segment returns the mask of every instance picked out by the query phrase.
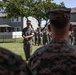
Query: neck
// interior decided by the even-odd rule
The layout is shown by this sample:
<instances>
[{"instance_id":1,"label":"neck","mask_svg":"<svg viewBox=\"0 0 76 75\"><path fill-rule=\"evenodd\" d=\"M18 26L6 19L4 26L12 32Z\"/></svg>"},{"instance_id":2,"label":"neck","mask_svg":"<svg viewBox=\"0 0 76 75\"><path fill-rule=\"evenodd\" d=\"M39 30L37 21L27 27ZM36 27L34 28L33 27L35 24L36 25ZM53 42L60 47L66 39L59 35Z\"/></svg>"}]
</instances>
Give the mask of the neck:
<instances>
[{"instance_id":1,"label":"neck","mask_svg":"<svg viewBox=\"0 0 76 75\"><path fill-rule=\"evenodd\" d=\"M52 38L55 39L65 40L68 41L69 35L67 34L60 34L62 35L56 34L52 34Z\"/></svg>"},{"instance_id":2,"label":"neck","mask_svg":"<svg viewBox=\"0 0 76 75\"><path fill-rule=\"evenodd\" d=\"M64 40L68 41L68 38L64 37L52 37L53 39L57 39Z\"/></svg>"},{"instance_id":3,"label":"neck","mask_svg":"<svg viewBox=\"0 0 76 75\"><path fill-rule=\"evenodd\" d=\"M69 27L61 28L63 29L58 29L52 26L51 26L52 38L55 39L65 40L68 41L69 35Z\"/></svg>"}]
</instances>

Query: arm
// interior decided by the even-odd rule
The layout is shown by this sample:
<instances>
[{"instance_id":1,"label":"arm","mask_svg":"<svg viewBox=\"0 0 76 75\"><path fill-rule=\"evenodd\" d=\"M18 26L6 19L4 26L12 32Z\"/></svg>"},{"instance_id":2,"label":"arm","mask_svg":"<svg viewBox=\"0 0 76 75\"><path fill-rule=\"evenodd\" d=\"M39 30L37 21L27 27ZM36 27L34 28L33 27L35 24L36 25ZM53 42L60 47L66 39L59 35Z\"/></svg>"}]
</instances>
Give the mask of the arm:
<instances>
[{"instance_id":1,"label":"arm","mask_svg":"<svg viewBox=\"0 0 76 75\"><path fill-rule=\"evenodd\" d=\"M27 37L24 37L28 39L33 37L34 36L34 32L35 31L31 30L31 34L26 36Z\"/></svg>"},{"instance_id":2,"label":"arm","mask_svg":"<svg viewBox=\"0 0 76 75\"><path fill-rule=\"evenodd\" d=\"M32 38L34 35L32 33L31 35L25 36L23 37L26 39Z\"/></svg>"},{"instance_id":3,"label":"arm","mask_svg":"<svg viewBox=\"0 0 76 75\"><path fill-rule=\"evenodd\" d=\"M26 37L22 31L22 36L25 40Z\"/></svg>"},{"instance_id":4,"label":"arm","mask_svg":"<svg viewBox=\"0 0 76 75\"><path fill-rule=\"evenodd\" d=\"M34 33L30 34L32 35L25 36L23 32L22 31L22 36L24 39L28 39L33 37L34 35Z\"/></svg>"},{"instance_id":5,"label":"arm","mask_svg":"<svg viewBox=\"0 0 76 75\"><path fill-rule=\"evenodd\" d=\"M27 40L28 40L25 34L24 33L24 28L22 31L22 37Z\"/></svg>"},{"instance_id":6,"label":"arm","mask_svg":"<svg viewBox=\"0 0 76 75\"><path fill-rule=\"evenodd\" d=\"M22 37L27 40L28 39L33 37L34 35L33 31L31 31L31 34L29 33L27 34L30 34L30 35L26 35L25 32L28 31L23 29L22 32Z\"/></svg>"}]
</instances>

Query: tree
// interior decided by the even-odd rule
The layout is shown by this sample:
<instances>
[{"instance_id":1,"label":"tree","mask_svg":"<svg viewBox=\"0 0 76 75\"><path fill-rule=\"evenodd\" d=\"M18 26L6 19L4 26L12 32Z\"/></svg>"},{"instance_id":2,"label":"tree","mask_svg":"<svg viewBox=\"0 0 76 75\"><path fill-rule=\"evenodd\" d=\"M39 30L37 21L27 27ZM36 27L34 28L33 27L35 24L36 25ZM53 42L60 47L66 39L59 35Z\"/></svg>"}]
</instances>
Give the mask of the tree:
<instances>
[{"instance_id":1,"label":"tree","mask_svg":"<svg viewBox=\"0 0 76 75\"><path fill-rule=\"evenodd\" d=\"M30 10L31 10L31 16L34 16L38 20L39 26L41 25L41 21L43 18L44 20L48 20L48 17L47 14L46 15L47 11L49 8L53 8L59 6L56 3L51 2L51 0L33 0L33 2L31 2L31 4L30 4L30 1L29 3L31 7L30 7L31 9ZM29 7L29 5L27 5ZM31 4L33 4L31 5ZM27 3L28 4L28 3Z\"/></svg>"},{"instance_id":2,"label":"tree","mask_svg":"<svg viewBox=\"0 0 76 75\"><path fill-rule=\"evenodd\" d=\"M51 9L59 6L55 3L49 1L51 0L46 0L44 1L43 2L43 7L44 15L43 19L47 21L48 19L48 12L47 14L48 9Z\"/></svg>"},{"instance_id":3,"label":"tree","mask_svg":"<svg viewBox=\"0 0 76 75\"><path fill-rule=\"evenodd\" d=\"M3 2L7 2L7 0L3 0Z\"/></svg>"},{"instance_id":4,"label":"tree","mask_svg":"<svg viewBox=\"0 0 76 75\"><path fill-rule=\"evenodd\" d=\"M64 1L63 3L62 1L59 5L59 6L64 7L65 7Z\"/></svg>"},{"instance_id":5,"label":"tree","mask_svg":"<svg viewBox=\"0 0 76 75\"><path fill-rule=\"evenodd\" d=\"M6 2L2 2L4 3L3 7L5 7L5 8L4 12L7 13L7 17L9 18L13 17L22 16L22 17L26 15L27 17L28 13L28 8L26 7L25 9L24 4L25 0L7 0Z\"/></svg>"},{"instance_id":6,"label":"tree","mask_svg":"<svg viewBox=\"0 0 76 75\"><path fill-rule=\"evenodd\" d=\"M4 1L3 2L3 7L5 7L5 13L7 13L7 16L8 18L20 16L22 17L27 16L25 17L31 16L35 17L38 21L39 23L39 27L41 23L41 21L42 19L47 20L48 20L48 17L46 13L48 8L51 8L59 6L55 3L52 3L52 0L6 0Z\"/></svg>"}]
</instances>

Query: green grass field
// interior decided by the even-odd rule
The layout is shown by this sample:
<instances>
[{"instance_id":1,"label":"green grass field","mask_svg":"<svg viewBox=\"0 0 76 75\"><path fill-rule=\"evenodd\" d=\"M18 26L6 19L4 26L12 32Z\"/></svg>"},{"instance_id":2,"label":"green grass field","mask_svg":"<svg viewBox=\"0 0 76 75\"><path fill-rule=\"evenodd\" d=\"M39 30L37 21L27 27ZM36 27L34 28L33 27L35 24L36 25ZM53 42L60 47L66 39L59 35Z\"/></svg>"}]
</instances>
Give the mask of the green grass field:
<instances>
[{"instance_id":1,"label":"green grass field","mask_svg":"<svg viewBox=\"0 0 76 75\"><path fill-rule=\"evenodd\" d=\"M4 47L4 48L8 49L14 53L20 55L24 60L25 58L23 47L23 43L0 43L0 47ZM39 46L33 46L32 54L37 48L41 47Z\"/></svg>"}]
</instances>

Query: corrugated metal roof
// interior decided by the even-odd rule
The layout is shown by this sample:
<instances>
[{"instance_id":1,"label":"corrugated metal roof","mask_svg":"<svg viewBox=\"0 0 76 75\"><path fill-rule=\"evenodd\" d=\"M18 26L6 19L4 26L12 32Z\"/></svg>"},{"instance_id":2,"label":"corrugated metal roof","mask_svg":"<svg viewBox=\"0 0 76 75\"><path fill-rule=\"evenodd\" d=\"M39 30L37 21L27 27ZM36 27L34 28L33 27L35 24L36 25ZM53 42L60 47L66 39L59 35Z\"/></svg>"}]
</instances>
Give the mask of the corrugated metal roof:
<instances>
[{"instance_id":1,"label":"corrugated metal roof","mask_svg":"<svg viewBox=\"0 0 76 75\"><path fill-rule=\"evenodd\" d=\"M71 8L71 13L76 13L76 6L75 8Z\"/></svg>"},{"instance_id":2,"label":"corrugated metal roof","mask_svg":"<svg viewBox=\"0 0 76 75\"><path fill-rule=\"evenodd\" d=\"M0 22L0 27L12 27L6 23L4 23Z\"/></svg>"},{"instance_id":3,"label":"corrugated metal roof","mask_svg":"<svg viewBox=\"0 0 76 75\"><path fill-rule=\"evenodd\" d=\"M0 27L12 27L6 24L4 25L0 25Z\"/></svg>"}]
</instances>

